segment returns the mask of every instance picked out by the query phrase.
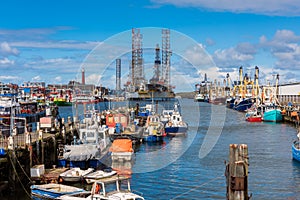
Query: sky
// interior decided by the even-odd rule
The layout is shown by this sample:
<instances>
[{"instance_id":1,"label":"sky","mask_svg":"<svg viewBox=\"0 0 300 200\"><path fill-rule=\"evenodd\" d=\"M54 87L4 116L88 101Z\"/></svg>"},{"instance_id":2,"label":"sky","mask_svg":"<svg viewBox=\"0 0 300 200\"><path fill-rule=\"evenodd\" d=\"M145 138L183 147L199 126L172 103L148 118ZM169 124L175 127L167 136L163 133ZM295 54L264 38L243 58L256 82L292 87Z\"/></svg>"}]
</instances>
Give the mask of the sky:
<instances>
[{"instance_id":1,"label":"sky","mask_svg":"<svg viewBox=\"0 0 300 200\"><path fill-rule=\"evenodd\" d=\"M43 81L47 84L65 84L72 80L80 80L80 72L83 67L86 73L86 82L111 88L115 88L115 59L122 58L122 83L127 82L130 62L131 34L132 28L139 29L143 36L144 62L146 77L151 78L154 60L154 50L157 43L161 46L161 29L169 29L172 53L171 62L171 82L178 91L193 89L194 85L202 80L206 72L210 81L222 82L228 72L232 80L238 79L238 70L241 65L246 73L253 79L255 65L260 68L260 84L264 84L274 81L275 73L280 75L280 83L286 83L299 82L300 68L300 5L298 0L163 0L135 0L110 1L88 0L83 1L65 0L25 0L1 1L0 24L0 81L6 83L14 83L21 84L28 81Z\"/></svg>"}]
</instances>

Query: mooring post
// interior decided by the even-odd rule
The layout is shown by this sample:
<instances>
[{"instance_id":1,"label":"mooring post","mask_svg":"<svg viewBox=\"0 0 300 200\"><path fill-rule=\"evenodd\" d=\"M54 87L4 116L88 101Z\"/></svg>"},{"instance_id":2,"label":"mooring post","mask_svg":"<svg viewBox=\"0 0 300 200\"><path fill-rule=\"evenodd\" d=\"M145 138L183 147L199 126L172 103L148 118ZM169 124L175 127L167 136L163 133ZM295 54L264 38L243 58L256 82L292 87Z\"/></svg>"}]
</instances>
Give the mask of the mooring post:
<instances>
[{"instance_id":1,"label":"mooring post","mask_svg":"<svg viewBox=\"0 0 300 200\"><path fill-rule=\"evenodd\" d=\"M248 167L249 163L248 156L248 148L246 144L230 144L229 153L229 162L226 167L225 176L226 174L227 192L227 200L249 200L250 198L248 195Z\"/></svg>"}]
</instances>

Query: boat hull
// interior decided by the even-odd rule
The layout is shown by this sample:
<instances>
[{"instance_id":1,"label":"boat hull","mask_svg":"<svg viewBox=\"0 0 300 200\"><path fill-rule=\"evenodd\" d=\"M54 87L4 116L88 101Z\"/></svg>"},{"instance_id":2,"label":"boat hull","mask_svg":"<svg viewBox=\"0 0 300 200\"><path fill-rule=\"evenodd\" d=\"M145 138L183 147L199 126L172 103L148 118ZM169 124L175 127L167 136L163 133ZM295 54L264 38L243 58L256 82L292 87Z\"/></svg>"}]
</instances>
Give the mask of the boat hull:
<instances>
[{"instance_id":1,"label":"boat hull","mask_svg":"<svg viewBox=\"0 0 300 200\"><path fill-rule=\"evenodd\" d=\"M280 110L276 109L277 110L271 110L264 112L263 116L263 120L265 121L272 122L281 122L283 119L282 114Z\"/></svg>"},{"instance_id":2,"label":"boat hull","mask_svg":"<svg viewBox=\"0 0 300 200\"><path fill-rule=\"evenodd\" d=\"M82 189L76 187L59 184L46 184L44 185L32 185L31 188L31 193L32 197L35 197L45 199L54 199L59 197L63 195L69 194L73 194L78 193L86 191Z\"/></svg>"},{"instance_id":3,"label":"boat hull","mask_svg":"<svg viewBox=\"0 0 300 200\"><path fill-rule=\"evenodd\" d=\"M292 146L292 155L293 159L299 161L300 163L300 155L299 142L297 141L295 141Z\"/></svg>"},{"instance_id":4,"label":"boat hull","mask_svg":"<svg viewBox=\"0 0 300 200\"><path fill-rule=\"evenodd\" d=\"M245 121L252 122L261 122L262 121L262 117L249 117L245 119L247 120Z\"/></svg>"},{"instance_id":5,"label":"boat hull","mask_svg":"<svg viewBox=\"0 0 300 200\"><path fill-rule=\"evenodd\" d=\"M142 139L146 142L158 142L163 141L163 136L151 135L147 136L146 136Z\"/></svg>"},{"instance_id":6,"label":"boat hull","mask_svg":"<svg viewBox=\"0 0 300 200\"><path fill-rule=\"evenodd\" d=\"M238 103L233 106L233 109L239 111L244 112L248 109L251 108L252 104L253 105L252 99L245 99Z\"/></svg>"},{"instance_id":7,"label":"boat hull","mask_svg":"<svg viewBox=\"0 0 300 200\"><path fill-rule=\"evenodd\" d=\"M188 129L188 127L186 126L174 126L170 127L165 127L165 131L167 135L172 136L174 136L185 135Z\"/></svg>"}]
</instances>

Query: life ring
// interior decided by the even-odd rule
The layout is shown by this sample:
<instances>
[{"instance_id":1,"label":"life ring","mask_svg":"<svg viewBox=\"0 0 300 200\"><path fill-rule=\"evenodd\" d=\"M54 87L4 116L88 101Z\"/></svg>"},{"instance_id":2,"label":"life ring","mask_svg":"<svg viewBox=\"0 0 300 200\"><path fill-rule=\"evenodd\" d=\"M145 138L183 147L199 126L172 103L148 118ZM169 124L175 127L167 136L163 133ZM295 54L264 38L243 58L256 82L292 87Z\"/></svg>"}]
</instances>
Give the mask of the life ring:
<instances>
[{"instance_id":1,"label":"life ring","mask_svg":"<svg viewBox=\"0 0 300 200\"><path fill-rule=\"evenodd\" d=\"M95 89L94 92L94 96L98 96L98 89Z\"/></svg>"},{"instance_id":2,"label":"life ring","mask_svg":"<svg viewBox=\"0 0 300 200\"><path fill-rule=\"evenodd\" d=\"M100 185L96 183L95 190L95 194L99 194L100 193L100 189L101 189Z\"/></svg>"},{"instance_id":3,"label":"life ring","mask_svg":"<svg viewBox=\"0 0 300 200\"><path fill-rule=\"evenodd\" d=\"M64 180L60 177L58 181L60 183L64 182L62 181Z\"/></svg>"}]
</instances>

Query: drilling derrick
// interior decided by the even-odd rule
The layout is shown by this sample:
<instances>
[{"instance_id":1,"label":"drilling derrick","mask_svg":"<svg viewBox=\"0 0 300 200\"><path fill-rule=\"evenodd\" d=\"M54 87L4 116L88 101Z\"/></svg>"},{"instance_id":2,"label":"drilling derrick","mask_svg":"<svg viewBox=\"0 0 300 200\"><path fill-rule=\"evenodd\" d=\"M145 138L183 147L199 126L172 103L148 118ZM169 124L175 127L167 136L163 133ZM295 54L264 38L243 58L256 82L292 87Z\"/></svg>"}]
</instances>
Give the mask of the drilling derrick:
<instances>
[{"instance_id":1,"label":"drilling derrick","mask_svg":"<svg viewBox=\"0 0 300 200\"><path fill-rule=\"evenodd\" d=\"M171 54L170 47L170 30L168 29L163 29L162 32L162 78L161 76L162 80L161 81L163 82L165 86L169 88L170 86L170 58Z\"/></svg>"},{"instance_id":2,"label":"drilling derrick","mask_svg":"<svg viewBox=\"0 0 300 200\"><path fill-rule=\"evenodd\" d=\"M138 87L144 80L143 58L142 39L142 34L140 34L140 30L138 29L134 29L133 27L132 32L132 56L131 75L132 84L134 87Z\"/></svg>"},{"instance_id":3,"label":"drilling derrick","mask_svg":"<svg viewBox=\"0 0 300 200\"><path fill-rule=\"evenodd\" d=\"M161 69L160 69L161 67L160 52L159 44L156 45L155 54L154 69L154 74L151 80L150 79L150 83L156 84L157 83L160 81L160 77Z\"/></svg>"}]
</instances>

